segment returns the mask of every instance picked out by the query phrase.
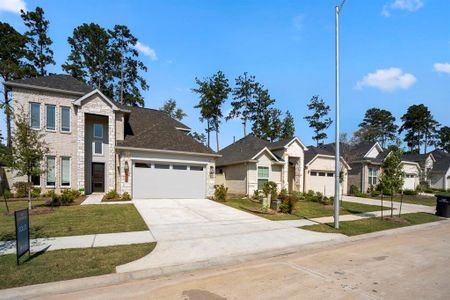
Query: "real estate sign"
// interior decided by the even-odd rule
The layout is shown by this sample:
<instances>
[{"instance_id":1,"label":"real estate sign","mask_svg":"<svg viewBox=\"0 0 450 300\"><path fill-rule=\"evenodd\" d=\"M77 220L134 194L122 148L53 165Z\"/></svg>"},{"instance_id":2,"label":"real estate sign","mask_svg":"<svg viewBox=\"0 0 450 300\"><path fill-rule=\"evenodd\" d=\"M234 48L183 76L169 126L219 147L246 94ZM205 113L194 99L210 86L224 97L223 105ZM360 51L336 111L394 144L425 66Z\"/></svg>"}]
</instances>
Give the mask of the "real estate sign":
<instances>
[{"instance_id":1,"label":"real estate sign","mask_svg":"<svg viewBox=\"0 0 450 300\"><path fill-rule=\"evenodd\" d=\"M19 258L27 252L29 253L30 249L29 226L29 213L28 209L21 209L23 210L18 210L14 212L15 217L16 235L16 250L17 264L19 264Z\"/></svg>"}]
</instances>

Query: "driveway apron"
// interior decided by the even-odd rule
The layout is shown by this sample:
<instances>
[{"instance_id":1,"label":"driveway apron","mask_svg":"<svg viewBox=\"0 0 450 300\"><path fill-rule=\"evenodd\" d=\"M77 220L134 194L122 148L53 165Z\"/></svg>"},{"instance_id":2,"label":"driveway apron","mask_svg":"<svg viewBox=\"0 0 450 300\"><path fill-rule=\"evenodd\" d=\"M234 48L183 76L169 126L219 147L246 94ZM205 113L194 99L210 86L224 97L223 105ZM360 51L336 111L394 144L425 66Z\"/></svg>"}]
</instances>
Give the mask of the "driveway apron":
<instances>
[{"instance_id":1,"label":"driveway apron","mask_svg":"<svg viewBox=\"0 0 450 300\"><path fill-rule=\"evenodd\" d=\"M116 268L117 272L126 272L165 267L174 267L189 264L201 263L206 264L213 261L218 265L222 262L239 261L241 256L249 256L286 250L310 243L345 237L339 234L330 234L308 231L292 227L288 225L268 220L224 205L207 199L148 199L132 201L148 226L157 243L156 248L147 256Z\"/></svg>"}]
</instances>

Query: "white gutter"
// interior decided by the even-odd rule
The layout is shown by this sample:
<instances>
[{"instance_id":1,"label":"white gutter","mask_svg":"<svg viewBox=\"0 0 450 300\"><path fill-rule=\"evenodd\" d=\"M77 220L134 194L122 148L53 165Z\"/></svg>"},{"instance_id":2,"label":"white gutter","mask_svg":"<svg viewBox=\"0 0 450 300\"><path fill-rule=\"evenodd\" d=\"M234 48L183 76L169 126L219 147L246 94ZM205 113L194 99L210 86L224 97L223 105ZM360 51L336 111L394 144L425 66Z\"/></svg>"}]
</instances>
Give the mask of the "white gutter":
<instances>
[{"instance_id":1,"label":"white gutter","mask_svg":"<svg viewBox=\"0 0 450 300\"><path fill-rule=\"evenodd\" d=\"M126 150L137 151L150 152L161 153L176 154L180 154L196 156L216 157L220 157L223 155L216 154L200 153L188 152L184 151L166 150L157 149L141 148L134 147L120 146L116 146L115 148L119 150Z\"/></svg>"}]
</instances>

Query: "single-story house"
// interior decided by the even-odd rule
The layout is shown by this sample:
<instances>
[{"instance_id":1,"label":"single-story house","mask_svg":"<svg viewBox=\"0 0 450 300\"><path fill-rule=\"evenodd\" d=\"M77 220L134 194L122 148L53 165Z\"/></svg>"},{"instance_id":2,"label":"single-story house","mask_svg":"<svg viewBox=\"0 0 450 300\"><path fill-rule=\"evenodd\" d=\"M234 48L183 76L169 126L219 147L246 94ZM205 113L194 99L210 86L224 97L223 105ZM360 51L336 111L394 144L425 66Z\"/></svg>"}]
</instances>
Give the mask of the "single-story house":
<instances>
[{"instance_id":1,"label":"single-story house","mask_svg":"<svg viewBox=\"0 0 450 300\"><path fill-rule=\"evenodd\" d=\"M435 160L432 169L431 169L429 178L430 182L430 187L438 189L442 189L449 190L450 188L450 153L445 152L441 150L435 150L431 152Z\"/></svg>"},{"instance_id":2,"label":"single-story house","mask_svg":"<svg viewBox=\"0 0 450 300\"><path fill-rule=\"evenodd\" d=\"M272 143L259 138L250 134L228 146L217 153L222 156L216 160L216 184L224 184L228 189L229 193L252 195L255 190L261 190L264 184L269 181L275 182L279 190L285 189L290 192L295 191L303 191L304 157L304 151L307 149L300 140L296 137Z\"/></svg>"},{"instance_id":3,"label":"single-story house","mask_svg":"<svg viewBox=\"0 0 450 300\"><path fill-rule=\"evenodd\" d=\"M98 90L68 75L50 75L41 77L9 81L4 83L5 87L12 92L12 103L15 113L21 106L30 116L30 124L33 129L41 132L50 149L43 163L46 171L40 176L32 177L33 184L44 192L50 189L58 191L70 188L80 190L88 194L115 190L120 193L128 192L133 198L151 199L156 198L204 198L213 194L215 178L215 159L220 156L188 135L191 128L158 110L122 105L113 101ZM9 186L18 181L27 180L12 173L9 177Z\"/></svg>"}]
</instances>

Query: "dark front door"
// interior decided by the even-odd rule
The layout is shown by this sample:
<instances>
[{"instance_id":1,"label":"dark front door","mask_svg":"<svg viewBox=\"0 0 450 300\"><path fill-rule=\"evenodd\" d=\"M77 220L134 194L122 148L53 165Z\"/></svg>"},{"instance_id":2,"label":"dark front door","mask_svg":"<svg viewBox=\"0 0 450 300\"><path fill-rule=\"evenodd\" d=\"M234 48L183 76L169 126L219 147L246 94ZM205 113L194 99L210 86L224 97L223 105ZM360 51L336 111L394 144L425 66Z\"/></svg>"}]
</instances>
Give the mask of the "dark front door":
<instances>
[{"instance_id":1,"label":"dark front door","mask_svg":"<svg viewBox=\"0 0 450 300\"><path fill-rule=\"evenodd\" d=\"M104 163L92 163L92 192L103 192L106 190L104 189L105 183L105 168Z\"/></svg>"}]
</instances>

